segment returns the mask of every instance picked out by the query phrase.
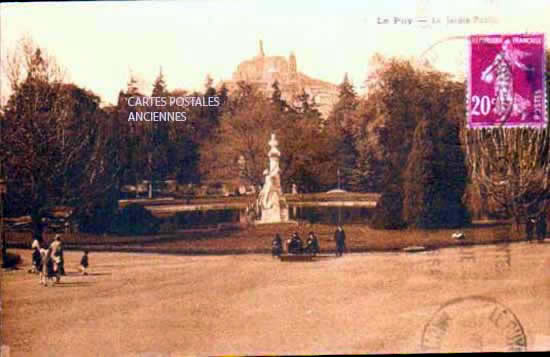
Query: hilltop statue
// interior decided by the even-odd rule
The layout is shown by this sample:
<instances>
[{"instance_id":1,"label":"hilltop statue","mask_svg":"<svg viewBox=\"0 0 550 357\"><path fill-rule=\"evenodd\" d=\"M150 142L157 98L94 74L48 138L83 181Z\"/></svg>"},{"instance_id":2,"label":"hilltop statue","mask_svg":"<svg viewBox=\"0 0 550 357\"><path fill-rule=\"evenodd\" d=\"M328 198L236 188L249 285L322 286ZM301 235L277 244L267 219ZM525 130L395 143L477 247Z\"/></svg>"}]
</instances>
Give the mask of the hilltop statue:
<instances>
[{"instance_id":1,"label":"hilltop statue","mask_svg":"<svg viewBox=\"0 0 550 357\"><path fill-rule=\"evenodd\" d=\"M278 143L274 134L272 134L269 142L270 150L268 153L269 161L269 168L264 170L265 182L259 194L257 201L257 205L261 212L261 219L256 223L267 223L288 222L288 207L281 188L280 171L279 163L281 154L277 147Z\"/></svg>"}]
</instances>

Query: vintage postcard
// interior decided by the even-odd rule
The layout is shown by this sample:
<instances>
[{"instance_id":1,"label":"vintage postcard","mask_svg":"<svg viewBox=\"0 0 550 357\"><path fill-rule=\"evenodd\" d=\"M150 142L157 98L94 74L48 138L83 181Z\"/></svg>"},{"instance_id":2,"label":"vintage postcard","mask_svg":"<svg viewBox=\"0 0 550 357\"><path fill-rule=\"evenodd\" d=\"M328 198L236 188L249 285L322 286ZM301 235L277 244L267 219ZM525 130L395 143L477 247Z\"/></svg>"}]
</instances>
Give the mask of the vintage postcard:
<instances>
[{"instance_id":1,"label":"vintage postcard","mask_svg":"<svg viewBox=\"0 0 550 357\"><path fill-rule=\"evenodd\" d=\"M550 350L550 250L548 226L550 215L550 130L548 122L550 3L545 0L382 1L161 0L139 1L0 2L0 230L1 245L0 306L0 356L120 356L129 357L404 354L470 352L525 352Z\"/></svg>"}]
</instances>

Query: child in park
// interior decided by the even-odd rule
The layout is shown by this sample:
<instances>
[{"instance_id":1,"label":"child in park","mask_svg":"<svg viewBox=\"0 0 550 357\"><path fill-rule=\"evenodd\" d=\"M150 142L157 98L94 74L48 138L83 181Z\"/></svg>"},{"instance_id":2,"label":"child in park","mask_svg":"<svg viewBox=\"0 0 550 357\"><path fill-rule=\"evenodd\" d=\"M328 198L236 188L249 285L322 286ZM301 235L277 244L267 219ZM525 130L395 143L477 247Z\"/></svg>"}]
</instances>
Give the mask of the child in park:
<instances>
[{"instance_id":1,"label":"child in park","mask_svg":"<svg viewBox=\"0 0 550 357\"><path fill-rule=\"evenodd\" d=\"M84 254L81 259L80 266L80 270L82 273L82 275L87 275L87 269L89 264L88 259L88 251L84 251Z\"/></svg>"}]
</instances>

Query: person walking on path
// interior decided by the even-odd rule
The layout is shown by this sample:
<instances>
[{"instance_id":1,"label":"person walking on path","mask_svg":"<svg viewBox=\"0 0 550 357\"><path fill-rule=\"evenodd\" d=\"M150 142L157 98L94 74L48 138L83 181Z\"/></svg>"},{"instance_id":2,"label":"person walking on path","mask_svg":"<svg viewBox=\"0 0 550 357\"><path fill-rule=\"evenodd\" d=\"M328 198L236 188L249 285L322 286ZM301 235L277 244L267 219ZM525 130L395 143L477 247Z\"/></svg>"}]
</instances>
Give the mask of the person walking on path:
<instances>
[{"instance_id":1,"label":"person walking on path","mask_svg":"<svg viewBox=\"0 0 550 357\"><path fill-rule=\"evenodd\" d=\"M345 249L345 240L346 238L345 233L341 225L340 224L334 234L334 238L336 243L337 252L336 253L337 256L342 256Z\"/></svg>"},{"instance_id":2,"label":"person walking on path","mask_svg":"<svg viewBox=\"0 0 550 357\"><path fill-rule=\"evenodd\" d=\"M32 267L30 271L28 272L33 273L38 273L40 272L41 264L41 249L42 239L41 235L36 235L33 241L31 246L32 250Z\"/></svg>"},{"instance_id":3,"label":"person walking on path","mask_svg":"<svg viewBox=\"0 0 550 357\"><path fill-rule=\"evenodd\" d=\"M539 216L536 223L536 233L537 241L541 242L545 239L547 231L546 215L543 213L539 215Z\"/></svg>"},{"instance_id":4,"label":"person walking on path","mask_svg":"<svg viewBox=\"0 0 550 357\"><path fill-rule=\"evenodd\" d=\"M55 275L54 267L54 263L52 255L52 248L40 248L41 256L40 279L40 283L47 287L48 285L48 281L53 279Z\"/></svg>"},{"instance_id":5,"label":"person walking on path","mask_svg":"<svg viewBox=\"0 0 550 357\"><path fill-rule=\"evenodd\" d=\"M80 264L80 270L82 273L82 275L87 275L87 269L89 265L88 256L88 250L84 251L84 254L81 259Z\"/></svg>"},{"instance_id":6,"label":"person walking on path","mask_svg":"<svg viewBox=\"0 0 550 357\"><path fill-rule=\"evenodd\" d=\"M51 243L50 248L51 259L53 260L54 266L54 270L56 277L56 282L60 281L61 274L63 270L63 254L62 252L63 248L60 235L56 234L54 241Z\"/></svg>"}]
</instances>

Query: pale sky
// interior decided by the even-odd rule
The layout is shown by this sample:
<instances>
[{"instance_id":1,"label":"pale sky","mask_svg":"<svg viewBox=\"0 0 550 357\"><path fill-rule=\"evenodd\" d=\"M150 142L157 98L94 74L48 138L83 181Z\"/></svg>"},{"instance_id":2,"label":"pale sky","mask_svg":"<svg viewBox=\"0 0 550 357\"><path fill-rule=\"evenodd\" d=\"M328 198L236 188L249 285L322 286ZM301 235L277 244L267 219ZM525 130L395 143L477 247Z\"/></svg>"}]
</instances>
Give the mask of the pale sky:
<instances>
[{"instance_id":1,"label":"pale sky","mask_svg":"<svg viewBox=\"0 0 550 357\"><path fill-rule=\"evenodd\" d=\"M41 47L45 48L68 72L69 80L98 94L105 103L115 103L120 90L125 88L131 72L143 80L145 94L150 94L150 89L161 65L169 89L202 89L208 73L216 81L230 78L239 62L257 55L259 39L263 39L266 55L288 56L291 51L295 52L299 71L311 76L338 84L346 71L359 92L368 72L368 61L376 51L386 56L417 57L434 43L451 36L464 36L472 34L538 32L550 33L550 0L411 0L359 1L280 0L274 1L252 0L185 0L181 1L158 1L39 3L0 4L0 46L2 62L8 51L13 50L23 35L28 35ZM428 55L438 68L455 73L463 70L466 40L453 40L438 45ZM418 16L441 19L441 23L422 27L418 24L395 24L394 17L414 18ZM493 17L491 24L447 24L447 17L475 17ZM382 17L389 17L390 24L377 24ZM3 79L1 96L6 97L7 89Z\"/></svg>"}]
</instances>

